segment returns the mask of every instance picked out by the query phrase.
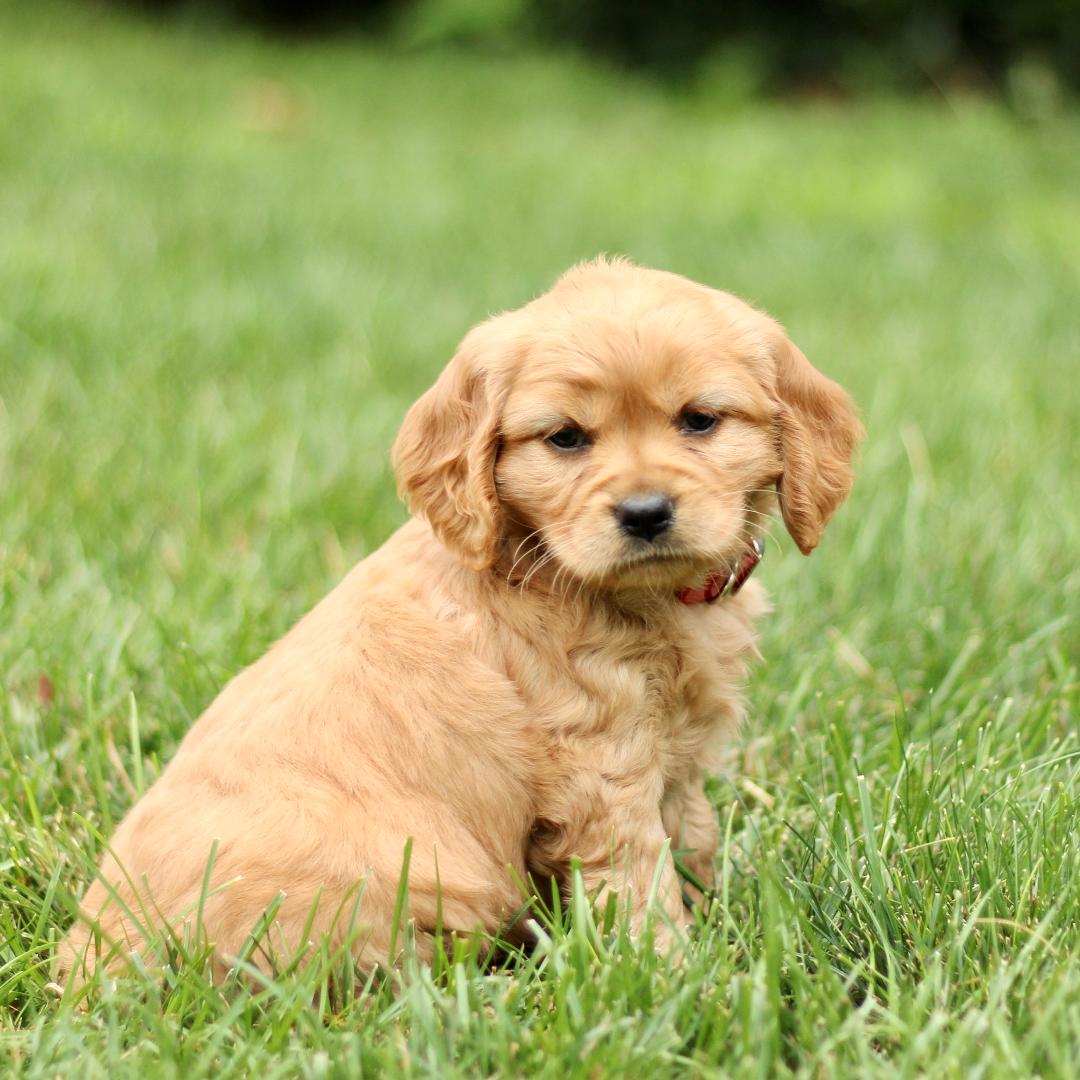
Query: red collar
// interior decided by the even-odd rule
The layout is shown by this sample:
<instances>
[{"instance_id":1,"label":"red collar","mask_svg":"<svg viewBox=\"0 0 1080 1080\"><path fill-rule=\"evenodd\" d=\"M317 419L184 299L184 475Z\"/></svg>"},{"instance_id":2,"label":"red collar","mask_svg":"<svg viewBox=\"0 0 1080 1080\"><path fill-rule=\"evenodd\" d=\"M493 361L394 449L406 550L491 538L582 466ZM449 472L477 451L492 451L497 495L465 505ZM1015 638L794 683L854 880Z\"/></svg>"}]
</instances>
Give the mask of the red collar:
<instances>
[{"instance_id":1,"label":"red collar","mask_svg":"<svg viewBox=\"0 0 1080 1080\"><path fill-rule=\"evenodd\" d=\"M703 586L680 589L677 594L679 600L686 605L705 603L711 604L721 597L734 595L741 589L763 557L765 548L763 539L755 537L748 547L741 561L735 570L719 570L711 572L706 578Z\"/></svg>"}]
</instances>

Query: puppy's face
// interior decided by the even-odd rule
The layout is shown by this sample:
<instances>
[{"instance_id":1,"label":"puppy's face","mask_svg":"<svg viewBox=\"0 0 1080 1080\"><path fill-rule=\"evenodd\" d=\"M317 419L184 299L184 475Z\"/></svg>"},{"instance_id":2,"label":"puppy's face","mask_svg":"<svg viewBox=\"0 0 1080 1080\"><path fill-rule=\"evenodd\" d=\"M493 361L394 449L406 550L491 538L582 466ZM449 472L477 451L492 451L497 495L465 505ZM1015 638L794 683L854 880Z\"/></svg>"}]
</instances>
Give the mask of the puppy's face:
<instances>
[{"instance_id":1,"label":"puppy's face","mask_svg":"<svg viewBox=\"0 0 1080 1080\"><path fill-rule=\"evenodd\" d=\"M501 444L495 469L496 490L510 518L527 533L536 532L556 563L569 575L597 585L619 587L685 583L701 572L738 561L750 535L763 524L772 489L782 470L768 396L752 373L762 344L718 320L709 297L665 291L654 306L646 296L625 319L605 314L599 297L587 297L563 312L550 312L543 333L531 335L502 409Z\"/></svg>"},{"instance_id":2,"label":"puppy's face","mask_svg":"<svg viewBox=\"0 0 1080 1080\"><path fill-rule=\"evenodd\" d=\"M809 552L850 486L850 457L860 429L847 394L814 370L773 321L736 299L673 275L616 263L590 263L573 269L546 295L517 312L498 317L472 331L439 382L411 409L394 450L401 486L413 509L427 517L443 541L479 570L535 547L566 576L600 588L653 588L690 584L704 572L736 565L750 538L761 530L778 488L785 522L802 549Z\"/></svg>"}]
</instances>

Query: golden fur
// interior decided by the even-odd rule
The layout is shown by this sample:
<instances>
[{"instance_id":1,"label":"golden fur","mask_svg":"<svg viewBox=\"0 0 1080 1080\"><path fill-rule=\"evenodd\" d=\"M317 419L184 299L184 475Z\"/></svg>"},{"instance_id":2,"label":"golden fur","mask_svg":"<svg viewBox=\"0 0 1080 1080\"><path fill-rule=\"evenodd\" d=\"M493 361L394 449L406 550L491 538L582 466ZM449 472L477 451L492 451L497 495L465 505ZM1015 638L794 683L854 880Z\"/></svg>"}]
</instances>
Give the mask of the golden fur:
<instances>
[{"instance_id":1,"label":"golden fur","mask_svg":"<svg viewBox=\"0 0 1080 1080\"><path fill-rule=\"evenodd\" d=\"M359 881L364 882L354 954L363 966L389 961L393 905L407 837L413 840L408 903L421 953L430 950L437 924L463 932L501 929L523 901L515 880L542 873L565 881L571 856L580 858L586 886L615 890L639 928L665 842L691 849L690 868L710 880L717 830L702 785L719 739L739 724L746 663L755 653L752 618L765 607L758 583L714 604L682 605L675 592L734 562L762 529L778 490L784 523L807 554L851 486L850 461L861 430L847 394L812 368L775 322L733 297L670 274L603 260L576 266L535 302L476 326L433 387L409 410L393 452L401 490L416 515L253 665L230 682L184 739L172 763L121 823L60 956L64 969L84 972L103 958L114 967L144 945L137 922L191 928L213 842L218 846L202 922L223 971L279 891L285 894L269 934L270 945L288 956L322 933L341 942ZM664 491L676 502L674 525L662 544L643 543L620 533L612 512L621 499L642 492ZM660 871L661 938L684 919L678 878L669 854ZM547 440L569 424L588 435L586 447L561 451ZM679 425L687 407L718 419L713 431L692 434Z\"/></svg>"}]
</instances>

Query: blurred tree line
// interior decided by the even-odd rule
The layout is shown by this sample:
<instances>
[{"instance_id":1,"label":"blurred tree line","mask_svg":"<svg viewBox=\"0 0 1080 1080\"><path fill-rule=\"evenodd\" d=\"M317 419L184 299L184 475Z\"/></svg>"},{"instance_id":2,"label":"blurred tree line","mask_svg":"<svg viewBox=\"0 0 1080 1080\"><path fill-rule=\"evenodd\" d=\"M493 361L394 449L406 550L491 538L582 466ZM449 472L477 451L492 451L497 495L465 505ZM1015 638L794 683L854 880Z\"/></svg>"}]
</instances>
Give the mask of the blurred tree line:
<instances>
[{"instance_id":1,"label":"blurred tree line","mask_svg":"<svg viewBox=\"0 0 1080 1080\"><path fill-rule=\"evenodd\" d=\"M571 45L624 64L676 79L691 78L717 60L737 56L756 90L836 93L885 86L913 89L930 84L1004 89L1017 82L1020 94L1056 93L1059 87L1080 88L1080 0L692 0L126 0L146 10L169 9L205 19L252 22L275 32L311 34L355 26L414 45L448 42L503 47L529 42Z\"/></svg>"}]
</instances>

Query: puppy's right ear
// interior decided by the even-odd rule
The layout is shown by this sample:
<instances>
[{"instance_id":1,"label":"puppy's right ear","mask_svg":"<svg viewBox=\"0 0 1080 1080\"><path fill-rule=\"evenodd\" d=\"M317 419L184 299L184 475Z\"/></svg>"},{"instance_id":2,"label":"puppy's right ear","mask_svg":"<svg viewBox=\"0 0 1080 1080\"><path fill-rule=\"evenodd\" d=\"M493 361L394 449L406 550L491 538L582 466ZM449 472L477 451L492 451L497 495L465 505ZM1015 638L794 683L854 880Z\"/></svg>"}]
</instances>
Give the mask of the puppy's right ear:
<instances>
[{"instance_id":1,"label":"puppy's right ear","mask_svg":"<svg viewBox=\"0 0 1080 1080\"><path fill-rule=\"evenodd\" d=\"M408 410L392 451L399 492L411 511L427 520L440 540L474 570L488 569L496 561L502 532L502 516L494 479L502 401L497 373L485 364L485 345L489 323L470 331L437 382Z\"/></svg>"}]
</instances>

